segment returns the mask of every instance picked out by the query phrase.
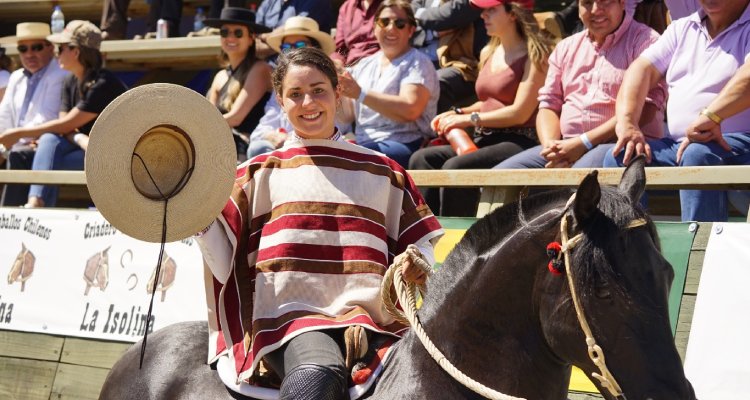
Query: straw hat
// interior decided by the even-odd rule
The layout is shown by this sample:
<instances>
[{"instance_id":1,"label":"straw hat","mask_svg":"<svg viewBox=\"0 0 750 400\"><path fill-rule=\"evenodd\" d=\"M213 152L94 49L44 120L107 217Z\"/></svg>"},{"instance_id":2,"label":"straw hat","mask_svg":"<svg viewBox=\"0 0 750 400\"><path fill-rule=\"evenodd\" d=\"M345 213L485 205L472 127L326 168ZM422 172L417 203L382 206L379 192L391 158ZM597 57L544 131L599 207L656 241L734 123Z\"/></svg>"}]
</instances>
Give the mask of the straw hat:
<instances>
[{"instance_id":1,"label":"straw hat","mask_svg":"<svg viewBox=\"0 0 750 400\"><path fill-rule=\"evenodd\" d=\"M93 48L99 51L102 39L102 33L98 27L89 21L78 20L74 20L69 22L62 32L48 36L47 40L56 44L65 44L69 43L75 46Z\"/></svg>"},{"instance_id":2,"label":"straw hat","mask_svg":"<svg viewBox=\"0 0 750 400\"><path fill-rule=\"evenodd\" d=\"M41 39L45 40L51 34L50 25L46 23L32 22L17 23L16 30L16 35L0 38L0 43L12 44L24 40L37 40Z\"/></svg>"},{"instance_id":3,"label":"straw hat","mask_svg":"<svg viewBox=\"0 0 750 400\"><path fill-rule=\"evenodd\" d=\"M266 41L269 46L280 54L281 50L280 47L284 37L292 35L300 35L310 37L319 43L322 51L326 54L334 53L336 49L333 38L327 33L320 31L318 22L311 18L303 16L294 16L287 19L283 27L268 35Z\"/></svg>"},{"instance_id":4,"label":"straw hat","mask_svg":"<svg viewBox=\"0 0 750 400\"><path fill-rule=\"evenodd\" d=\"M219 28L224 24L235 24L244 25L248 27L252 33L258 34L263 33L270 32L271 29L263 25L255 23L255 13L248 9L240 7L224 7L221 11L219 18L209 18L204 21L205 25L210 27Z\"/></svg>"},{"instance_id":5,"label":"straw hat","mask_svg":"<svg viewBox=\"0 0 750 400\"><path fill-rule=\"evenodd\" d=\"M157 83L137 87L126 92L111 102L99 116L91 132L85 162L86 179L90 194L98 210L115 227L131 237L148 242L161 242L164 202L156 185L168 199L166 223L167 230L166 241L171 242L194 235L210 224L222 210L230 196L235 176L236 152L230 128L217 108L196 92L178 85Z\"/></svg>"}]
</instances>

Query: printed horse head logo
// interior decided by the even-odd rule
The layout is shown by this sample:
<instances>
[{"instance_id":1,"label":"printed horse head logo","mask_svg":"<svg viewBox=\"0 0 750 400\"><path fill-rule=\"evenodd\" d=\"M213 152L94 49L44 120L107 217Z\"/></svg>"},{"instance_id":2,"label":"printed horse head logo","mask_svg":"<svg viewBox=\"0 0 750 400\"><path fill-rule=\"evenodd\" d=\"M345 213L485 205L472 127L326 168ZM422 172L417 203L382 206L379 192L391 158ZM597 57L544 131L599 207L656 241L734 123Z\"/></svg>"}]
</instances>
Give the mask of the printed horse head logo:
<instances>
[{"instance_id":1,"label":"printed horse head logo","mask_svg":"<svg viewBox=\"0 0 750 400\"><path fill-rule=\"evenodd\" d=\"M89 291L92 286L97 287L102 291L106 290L109 280L109 276L108 272L109 268L108 259L108 252L111 246L110 246L102 251L97 253L88 259L84 270L83 277L86 282L86 287L84 295L88 295Z\"/></svg>"},{"instance_id":2,"label":"printed horse head logo","mask_svg":"<svg viewBox=\"0 0 750 400\"><path fill-rule=\"evenodd\" d=\"M165 301L166 291L173 285L175 278L177 265L174 260L165 253L164 254L162 260L161 270L157 279L156 274L156 267L153 271L146 287L147 293L151 294L155 291L161 291L161 301Z\"/></svg>"},{"instance_id":3,"label":"printed horse head logo","mask_svg":"<svg viewBox=\"0 0 750 400\"><path fill-rule=\"evenodd\" d=\"M16 282L21 282L21 291L25 291L25 283L31 276L33 272L35 263L35 256L31 251L27 249L24 243L22 243L22 248L12 265L8 277L8 284L10 285Z\"/></svg>"}]
</instances>

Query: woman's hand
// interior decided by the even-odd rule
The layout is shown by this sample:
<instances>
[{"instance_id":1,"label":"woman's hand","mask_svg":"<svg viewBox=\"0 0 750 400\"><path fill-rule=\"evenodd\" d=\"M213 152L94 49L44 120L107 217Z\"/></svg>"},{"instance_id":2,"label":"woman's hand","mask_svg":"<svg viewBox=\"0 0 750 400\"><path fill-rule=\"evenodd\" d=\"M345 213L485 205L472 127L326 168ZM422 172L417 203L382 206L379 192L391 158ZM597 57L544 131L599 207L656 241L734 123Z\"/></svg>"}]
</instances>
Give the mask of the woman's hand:
<instances>
[{"instance_id":1,"label":"woman's hand","mask_svg":"<svg viewBox=\"0 0 750 400\"><path fill-rule=\"evenodd\" d=\"M8 129L0 134L0 144L4 146L5 148L9 149L23 136L21 132L22 132L20 128L12 128Z\"/></svg>"},{"instance_id":2,"label":"woman's hand","mask_svg":"<svg viewBox=\"0 0 750 400\"><path fill-rule=\"evenodd\" d=\"M344 70L343 72L338 75L339 82L339 86L341 90L341 94L345 96L353 99L357 99L360 94L362 89L356 81L349 72Z\"/></svg>"},{"instance_id":3,"label":"woman's hand","mask_svg":"<svg viewBox=\"0 0 750 400\"><path fill-rule=\"evenodd\" d=\"M470 119L470 115L462 114L451 113L438 120L435 131L440 135L444 135L452 129L457 128L465 128L473 126Z\"/></svg>"},{"instance_id":4,"label":"woman's hand","mask_svg":"<svg viewBox=\"0 0 750 400\"><path fill-rule=\"evenodd\" d=\"M402 274L404 281L422 285L426 282L427 274L413 262L409 254L405 252L396 256L393 263L393 266L402 266Z\"/></svg>"}]
</instances>

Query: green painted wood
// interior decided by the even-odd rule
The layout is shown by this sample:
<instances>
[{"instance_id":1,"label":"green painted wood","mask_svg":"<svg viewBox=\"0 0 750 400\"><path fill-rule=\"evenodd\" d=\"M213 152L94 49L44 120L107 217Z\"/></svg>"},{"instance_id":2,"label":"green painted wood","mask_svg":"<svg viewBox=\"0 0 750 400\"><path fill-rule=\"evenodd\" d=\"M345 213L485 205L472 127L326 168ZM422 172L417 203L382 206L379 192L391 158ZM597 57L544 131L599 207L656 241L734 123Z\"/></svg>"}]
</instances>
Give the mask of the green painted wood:
<instances>
[{"instance_id":1,"label":"green painted wood","mask_svg":"<svg viewBox=\"0 0 750 400\"><path fill-rule=\"evenodd\" d=\"M35 333L8 331L0 331L0 356L51 361L59 361L64 338L61 337Z\"/></svg>"},{"instance_id":2,"label":"green painted wood","mask_svg":"<svg viewBox=\"0 0 750 400\"><path fill-rule=\"evenodd\" d=\"M104 368L110 368L132 344L120 342L110 342L102 340L85 339L68 337L65 340L62 350L61 362L68 364Z\"/></svg>"},{"instance_id":3,"label":"green painted wood","mask_svg":"<svg viewBox=\"0 0 750 400\"><path fill-rule=\"evenodd\" d=\"M4 357L0 357L0 399L7 400L46 400L50 399L51 390L57 367L57 363L48 361L29 360L23 359Z\"/></svg>"},{"instance_id":4,"label":"green painted wood","mask_svg":"<svg viewBox=\"0 0 750 400\"><path fill-rule=\"evenodd\" d=\"M66 364L61 363L58 367L51 392L51 399L60 400L64 399L77 400L94 400L98 399L100 390L109 371L109 369Z\"/></svg>"}]
</instances>

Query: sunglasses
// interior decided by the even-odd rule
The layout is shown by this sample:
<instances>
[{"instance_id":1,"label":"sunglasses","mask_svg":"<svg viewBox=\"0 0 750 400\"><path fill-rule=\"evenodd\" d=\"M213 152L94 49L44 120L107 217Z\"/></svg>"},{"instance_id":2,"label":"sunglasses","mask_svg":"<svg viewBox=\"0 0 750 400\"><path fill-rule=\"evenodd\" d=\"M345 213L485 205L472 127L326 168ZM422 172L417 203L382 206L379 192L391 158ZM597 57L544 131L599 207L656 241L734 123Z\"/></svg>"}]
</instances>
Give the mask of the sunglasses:
<instances>
[{"instance_id":1,"label":"sunglasses","mask_svg":"<svg viewBox=\"0 0 750 400\"><path fill-rule=\"evenodd\" d=\"M398 19L394 19L382 17L376 19L376 24L380 27L384 29L388 27L393 23L397 29L401 30L407 26L408 22L407 20L399 18Z\"/></svg>"},{"instance_id":2,"label":"sunglasses","mask_svg":"<svg viewBox=\"0 0 750 400\"><path fill-rule=\"evenodd\" d=\"M62 44L58 46L58 54L62 54L64 50L64 49L68 48L68 49L72 50L76 47L65 44Z\"/></svg>"},{"instance_id":3,"label":"sunglasses","mask_svg":"<svg viewBox=\"0 0 750 400\"><path fill-rule=\"evenodd\" d=\"M37 43L30 46L25 45L21 45L17 46L17 49L19 53L23 54L30 50L33 52L37 52L42 51L45 47L45 45L41 43Z\"/></svg>"},{"instance_id":4,"label":"sunglasses","mask_svg":"<svg viewBox=\"0 0 750 400\"><path fill-rule=\"evenodd\" d=\"M306 41L301 41L303 40L292 43L281 43L280 47L283 53L292 49L298 49L306 47L310 45L311 44Z\"/></svg>"},{"instance_id":5,"label":"sunglasses","mask_svg":"<svg viewBox=\"0 0 750 400\"><path fill-rule=\"evenodd\" d=\"M237 28L232 31L235 38L241 38L244 36L244 32L241 28ZM220 31L220 35L222 38L226 38L230 35L230 29L226 28L221 28Z\"/></svg>"}]
</instances>

